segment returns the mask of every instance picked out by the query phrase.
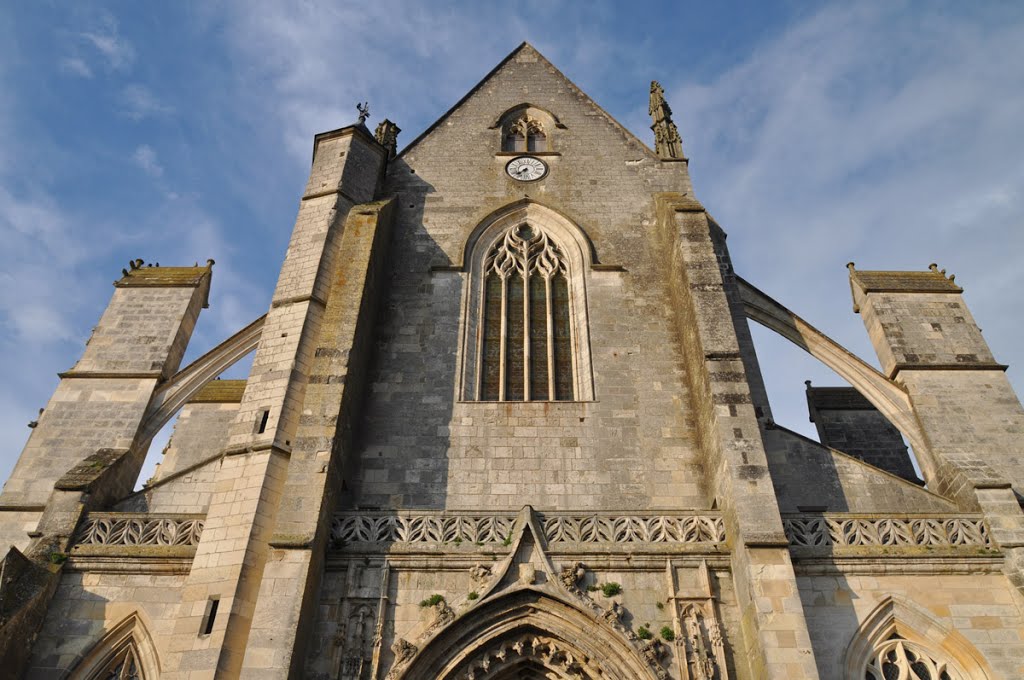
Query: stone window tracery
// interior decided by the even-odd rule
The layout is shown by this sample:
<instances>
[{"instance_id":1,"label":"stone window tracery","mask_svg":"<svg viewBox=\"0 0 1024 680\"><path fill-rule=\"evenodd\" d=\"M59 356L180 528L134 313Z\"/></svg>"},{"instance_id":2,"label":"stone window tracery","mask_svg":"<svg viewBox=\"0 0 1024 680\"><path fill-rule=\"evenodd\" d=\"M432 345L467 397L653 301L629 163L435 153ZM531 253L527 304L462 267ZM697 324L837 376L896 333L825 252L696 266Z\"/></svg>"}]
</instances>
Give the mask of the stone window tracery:
<instances>
[{"instance_id":1,"label":"stone window tracery","mask_svg":"<svg viewBox=\"0 0 1024 680\"><path fill-rule=\"evenodd\" d=\"M538 120L528 115L524 114L512 120L505 126L502 150L508 152L543 152L548 150L548 141L543 124Z\"/></svg>"},{"instance_id":2,"label":"stone window tracery","mask_svg":"<svg viewBox=\"0 0 1024 680\"><path fill-rule=\"evenodd\" d=\"M947 662L934 657L922 647L895 634L891 638L877 647L867 665L864 680L965 680L960 674L948 666Z\"/></svg>"},{"instance_id":3,"label":"stone window tracery","mask_svg":"<svg viewBox=\"0 0 1024 680\"><path fill-rule=\"evenodd\" d=\"M477 394L480 401L569 401L574 400L569 285L566 259L559 248L544 230L527 224L522 224L508 230L488 251L483 263L482 329L478 351L480 372Z\"/></svg>"},{"instance_id":4,"label":"stone window tracery","mask_svg":"<svg viewBox=\"0 0 1024 680\"><path fill-rule=\"evenodd\" d=\"M462 316L458 387L461 401L544 402L593 401L594 391L587 296L589 276L594 258L593 248L582 228L563 215L528 198L499 208L479 223L467 239L464 252L465 291Z\"/></svg>"},{"instance_id":5,"label":"stone window tracery","mask_svg":"<svg viewBox=\"0 0 1024 680\"><path fill-rule=\"evenodd\" d=\"M93 676L93 680L142 680L142 676L140 670L133 645L128 645L110 660L105 667Z\"/></svg>"},{"instance_id":6,"label":"stone window tracery","mask_svg":"<svg viewBox=\"0 0 1024 680\"><path fill-rule=\"evenodd\" d=\"M847 680L990 680L994 677L985 659L969 641L929 611L902 597L887 595L863 621L847 649L843 677Z\"/></svg>"}]
</instances>

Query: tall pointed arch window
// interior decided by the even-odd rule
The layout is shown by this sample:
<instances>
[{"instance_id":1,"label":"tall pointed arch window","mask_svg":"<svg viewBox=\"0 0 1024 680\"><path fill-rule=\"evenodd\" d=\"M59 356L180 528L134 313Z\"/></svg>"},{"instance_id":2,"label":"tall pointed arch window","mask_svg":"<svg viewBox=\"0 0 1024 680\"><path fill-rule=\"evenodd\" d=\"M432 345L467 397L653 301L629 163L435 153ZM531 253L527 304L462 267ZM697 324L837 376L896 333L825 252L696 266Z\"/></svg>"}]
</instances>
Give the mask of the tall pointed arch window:
<instances>
[{"instance_id":1,"label":"tall pointed arch window","mask_svg":"<svg viewBox=\"0 0 1024 680\"><path fill-rule=\"evenodd\" d=\"M479 350L481 373L478 395L482 401L569 401L574 400L568 280L565 257L545 231L528 224L522 224L507 231L489 251L484 262L482 330Z\"/></svg>"},{"instance_id":2,"label":"tall pointed arch window","mask_svg":"<svg viewBox=\"0 0 1024 680\"><path fill-rule=\"evenodd\" d=\"M464 311L460 393L468 401L539 402L590 401L594 399L586 288L592 255L591 246L582 230L559 213L526 199L496 211L475 229L468 241L465 254L468 274Z\"/></svg>"}]
</instances>

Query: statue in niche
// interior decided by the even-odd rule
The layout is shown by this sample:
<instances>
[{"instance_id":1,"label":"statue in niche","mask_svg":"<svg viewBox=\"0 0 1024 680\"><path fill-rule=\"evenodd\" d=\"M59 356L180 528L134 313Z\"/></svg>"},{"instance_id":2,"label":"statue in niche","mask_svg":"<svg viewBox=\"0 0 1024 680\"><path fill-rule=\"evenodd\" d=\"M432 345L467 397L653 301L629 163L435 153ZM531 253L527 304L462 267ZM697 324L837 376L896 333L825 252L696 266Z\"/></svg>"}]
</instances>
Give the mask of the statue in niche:
<instances>
[{"instance_id":1,"label":"statue in niche","mask_svg":"<svg viewBox=\"0 0 1024 680\"><path fill-rule=\"evenodd\" d=\"M691 680L724 680L724 676L719 674L718 660L722 651L722 642L721 635L717 622L706 620L703 611L695 605L689 605L683 609L682 620L684 632L683 644L685 648L687 669Z\"/></svg>"},{"instance_id":2,"label":"statue in niche","mask_svg":"<svg viewBox=\"0 0 1024 680\"><path fill-rule=\"evenodd\" d=\"M374 615L372 609L366 605L362 605L350 617L339 633L336 639L336 644L343 644L340 680L364 680L370 672L374 634Z\"/></svg>"}]
</instances>

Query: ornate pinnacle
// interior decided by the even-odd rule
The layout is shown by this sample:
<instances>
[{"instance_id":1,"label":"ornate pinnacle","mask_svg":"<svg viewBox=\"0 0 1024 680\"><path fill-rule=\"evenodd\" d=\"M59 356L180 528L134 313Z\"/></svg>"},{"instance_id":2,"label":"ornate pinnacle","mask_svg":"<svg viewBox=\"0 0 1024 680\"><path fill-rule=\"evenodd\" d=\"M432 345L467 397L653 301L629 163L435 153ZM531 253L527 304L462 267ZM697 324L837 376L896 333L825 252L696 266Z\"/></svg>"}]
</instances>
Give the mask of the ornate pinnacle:
<instances>
[{"instance_id":1,"label":"ornate pinnacle","mask_svg":"<svg viewBox=\"0 0 1024 680\"><path fill-rule=\"evenodd\" d=\"M385 118L376 128L375 133L375 138L388 152L388 158L394 158L397 150L397 137L401 130L396 124Z\"/></svg>"},{"instance_id":2,"label":"ornate pinnacle","mask_svg":"<svg viewBox=\"0 0 1024 680\"><path fill-rule=\"evenodd\" d=\"M655 135L655 145L657 154L663 158L683 159L682 143L676 126L672 119L672 111L664 97L664 90L658 81L651 81L649 112L653 122L651 127Z\"/></svg>"}]
</instances>

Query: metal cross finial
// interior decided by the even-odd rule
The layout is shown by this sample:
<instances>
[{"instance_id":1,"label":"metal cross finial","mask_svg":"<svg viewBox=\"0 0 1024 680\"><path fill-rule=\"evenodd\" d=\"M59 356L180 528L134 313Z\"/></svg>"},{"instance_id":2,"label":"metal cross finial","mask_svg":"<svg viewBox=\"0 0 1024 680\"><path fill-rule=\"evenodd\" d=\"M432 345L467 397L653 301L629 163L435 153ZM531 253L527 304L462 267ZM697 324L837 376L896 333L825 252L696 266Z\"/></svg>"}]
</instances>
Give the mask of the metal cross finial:
<instances>
[{"instance_id":1,"label":"metal cross finial","mask_svg":"<svg viewBox=\"0 0 1024 680\"><path fill-rule=\"evenodd\" d=\"M368 101L363 103L357 103L357 110L359 113L359 124L361 125L365 123L365 121L370 115L368 104Z\"/></svg>"}]
</instances>

